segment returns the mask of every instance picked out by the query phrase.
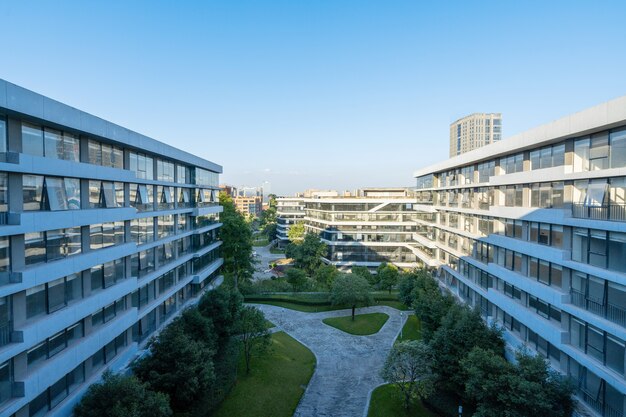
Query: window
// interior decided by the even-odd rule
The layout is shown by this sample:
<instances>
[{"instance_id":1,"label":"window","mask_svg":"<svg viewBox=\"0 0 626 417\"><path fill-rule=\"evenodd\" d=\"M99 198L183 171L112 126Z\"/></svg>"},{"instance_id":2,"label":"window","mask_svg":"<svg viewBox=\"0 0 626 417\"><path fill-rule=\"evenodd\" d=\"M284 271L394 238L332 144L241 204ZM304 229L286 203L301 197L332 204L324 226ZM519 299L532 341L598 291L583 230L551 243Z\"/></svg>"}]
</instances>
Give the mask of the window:
<instances>
[{"instance_id":1,"label":"window","mask_svg":"<svg viewBox=\"0 0 626 417\"><path fill-rule=\"evenodd\" d=\"M550 168L564 165L565 144L560 144L537 149L530 152L531 171L532 170Z\"/></svg>"},{"instance_id":2,"label":"window","mask_svg":"<svg viewBox=\"0 0 626 417\"><path fill-rule=\"evenodd\" d=\"M99 249L111 246L117 244L125 243L124 221L120 221L118 222L114 222L90 225L90 249Z\"/></svg>"},{"instance_id":3,"label":"window","mask_svg":"<svg viewBox=\"0 0 626 417\"><path fill-rule=\"evenodd\" d=\"M176 182L180 184L186 184L190 183L191 179L190 170L187 166L182 165L178 165L176 166L177 172L177 177Z\"/></svg>"},{"instance_id":4,"label":"window","mask_svg":"<svg viewBox=\"0 0 626 417\"><path fill-rule=\"evenodd\" d=\"M157 220L158 230L158 238L160 239L174 234L175 230L174 215L166 215L164 216L158 216Z\"/></svg>"},{"instance_id":5,"label":"window","mask_svg":"<svg viewBox=\"0 0 626 417\"><path fill-rule=\"evenodd\" d=\"M523 171L523 152L515 155L511 155L500 159L500 166L502 170L503 170L505 174L510 174Z\"/></svg>"},{"instance_id":6,"label":"window","mask_svg":"<svg viewBox=\"0 0 626 417\"><path fill-rule=\"evenodd\" d=\"M53 211L73 209L80 209L81 202L80 195L80 180L74 178L46 177L35 175L23 175L23 210L30 211L49 210Z\"/></svg>"},{"instance_id":7,"label":"window","mask_svg":"<svg viewBox=\"0 0 626 417\"><path fill-rule=\"evenodd\" d=\"M167 186L158 186L157 189L158 202L158 206L159 210L166 210L174 208L174 188Z\"/></svg>"},{"instance_id":8,"label":"window","mask_svg":"<svg viewBox=\"0 0 626 417\"><path fill-rule=\"evenodd\" d=\"M79 162L79 140L74 135L67 133L26 123L22 123L22 152L26 154L73 161Z\"/></svg>"},{"instance_id":9,"label":"window","mask_svg":"<svg viewBox=\"0 0 626 417\"><path fill-rule=\"evenodd\" d=\"M194 184L199 185L213 187L218 187L218 173L213 172L199 168L195 168L194 172L195 176L194 180Z\"/></svg>"},{"instance_id":10,"label":"window","mask_svg":"<svg viewBox=\"0 0 626 417\"><path fill-rule=\"evenodd\" d=\"M625 167L626 165L626 128L621 129L610 133L610 167L612 168Z\"/></svg>"},{"instance_id":11,"label":"window","mask_svg":"<svg viewBox=\"0 0 626 417\"><path fill-rule=\"evenodd\" d=\"M138 244L143 244L154 241L154 217L147 217L143 218L135 219L131 220L131 237L134 242Z\"/></svg>"},{"instance_id":12,"label":"window","mask_svg":"<svg viewBox=\"0 0 626 417\"><path fill-rule=\"evenodd\" d=\"M130 184L130 202L131 206L136 208L139 211L150 211L154 209L154 188L152 185L138 184Z\"/></svg>"},{"instance_id":13,"label":"window","mask_svg":"<svg viewBox=\"0 0 626 417\"><path fill-rule=\"evenodd\" d=\"M122 148L92 140L88 140L89 156L89 163L109 167L123 169L123 150Z\"/></svg>"},{"instance_id":14,"label":"window","mask_svg":"<svg viewBox=\"0 0 626 417\"><path fill-rule=\"evenodd\" d=\"M7 150L7 133L6 122L4 119L0 118L0 152L5 153ZM3 399L0 393L0 403L1 403Z\"/></svg>"},{"instance_id":15,"label":"window","mask_svg":"<svg viewBox=\"0 0 626 417\"><path fill-rule=\"evenodd\" d=\"M563 182L555 182L553 183L547 183L533 184L531 188L531 207L552 208L560 208L563 204L563 189L564 187Z\"/></svg>"},{"instance_id":16,"label":"window","mask_svg":"<svg viewBox=\"0 0 626 417\"><path fill-rule=\"evenodd\" d=\"M130 152L130 170L134 172L138 178L152 180L154 179L154 165L153 158L141 153Z\"/></svg>"},{"instance_id":17,"label":"window","mask_svg":"<svg viewBox=\"0 0 626 417\"><path fill-rule=\"evenodd\" d=\"M174 163L165 161L157 158L157 180L162 181L170 182L174 182Z\"/></svg>"},{"instance_id":18,"label":"window","mask_svg":"<svg viewBox=\"0 0 626 417\"><path fill-rule=\"evenodd\" d=\"M82 280L80 274L72 274L72 275L30 288L26 290L26 314L28 319L43 314L50 314L65 307L73 301L82 298Z\"/></svg>"},{"instance_id":19,"label":"window","mask_svg":"<svg viewBox=\"0 0 626 417\"><path fill-rule=\"evenodd\" d=\"M124 190L123 183L102 181L94 180L90 180L89 183L90 196L89 200L91 208L115 208L124 206Z\"/></svg>"}]
</instances>

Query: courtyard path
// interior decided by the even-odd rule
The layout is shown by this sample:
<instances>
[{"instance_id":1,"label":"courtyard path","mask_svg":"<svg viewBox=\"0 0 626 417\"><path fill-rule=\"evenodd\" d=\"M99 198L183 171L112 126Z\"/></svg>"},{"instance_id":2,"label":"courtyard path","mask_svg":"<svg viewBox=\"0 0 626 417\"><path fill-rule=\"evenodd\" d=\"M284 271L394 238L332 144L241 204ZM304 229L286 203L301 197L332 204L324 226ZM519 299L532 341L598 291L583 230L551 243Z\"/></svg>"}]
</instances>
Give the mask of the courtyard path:
<instances>
[{"instance_id":1,"label":"courtyard path","mask_svg":"<svg viewBox=\"0 0 626 417\"><path fill-rule=\"evenodd\" d=\"M407 311L400 315L401 311L385 306L376 306L357 309L357 314L380 312L388 314L389 319L377 334L366 336L354 336L324 324L321 319L332 317L351 315L351 310L343 310L314 313L301 312L275 306L254 304L265 313L266 318L275 324L277 329L284 331L308 347L315 355L317 359L316 369L296 410L294 417L364 417L370 391L382 383L379 373L394 341L407 318Z\"/></svg>"}]
</instances>

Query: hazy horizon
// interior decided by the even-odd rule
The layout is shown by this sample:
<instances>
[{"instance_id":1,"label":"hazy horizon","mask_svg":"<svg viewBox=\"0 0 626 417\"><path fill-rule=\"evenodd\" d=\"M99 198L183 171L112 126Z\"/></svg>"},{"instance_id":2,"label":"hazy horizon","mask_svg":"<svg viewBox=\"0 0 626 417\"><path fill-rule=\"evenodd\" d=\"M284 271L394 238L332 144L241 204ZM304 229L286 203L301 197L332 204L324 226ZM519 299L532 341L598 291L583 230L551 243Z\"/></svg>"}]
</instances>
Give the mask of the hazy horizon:
<instances>
[{"instance_id":1,"label":"hazy horizon","mask_svg":"<svg viewBox=\"0 0 626 417\"><path fill-rule=\"evenodd\" d=\"M491 1L478 3L452 2L430 4L406 1L376 2L348 1L189 2L179 3L137 1L36 3L27 1L0 4L4 42L1 78L223 165L222 184L257 186L268 180L274 194L287 195L310 188L348 190L370 186L413 186L412 171L448 158L449 123L472 112L502 112L503 138L626 94L625 55L617 53L626 43L626 31L622 31L626 3L614 1L588 3L571 1L508 3Z\"/></svg>"}]
</instances>

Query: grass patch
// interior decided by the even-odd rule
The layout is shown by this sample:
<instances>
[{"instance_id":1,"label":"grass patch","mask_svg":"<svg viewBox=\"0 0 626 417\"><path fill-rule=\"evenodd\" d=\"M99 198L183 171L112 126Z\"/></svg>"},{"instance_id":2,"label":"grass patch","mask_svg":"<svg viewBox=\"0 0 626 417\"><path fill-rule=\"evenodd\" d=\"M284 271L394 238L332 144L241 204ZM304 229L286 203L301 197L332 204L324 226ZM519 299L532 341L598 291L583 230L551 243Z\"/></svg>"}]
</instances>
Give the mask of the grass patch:
<instances>
[{"instance_id":1,"label":"grass patch","mask_svg":"<svg viewBox=\"0 0 626 417\"><path fill-rule=\"evenodd\" d=\"M267 329L271 329L271 328L275 327L275 324L268 320L265 320L265 325Z\"/></svg>"},{"instance_id":2,"label":"grass patch","mask_svg":"<svg viewBox=\"0 0 626 417\"><path fill-rule=\"evenodd\" d=\"M310 350L283 332L277 332L272 335L271 350L262 356L253 358L252 366L249 376L245 372L245 362L242 355L239 365L237 381L233 389L213 415L215 417L291 417L313 373L316 361L314 356Z\"/></svg>"},{"instance_id":3,"label":"grass patch","mask_svg":"<svg viewBox=\"0 0 626 417\"><path fill-rule=\"evenodd\" d=\"M273 254L285 254L285 251L282 249L280 249L273 247L271 248L270 249L270 253Z\"/></svg>"},{"instance_id":4,"label":"grass patch","mask_svg":"<svg viewBox=\"0 0 626 417\"><path fill-rule=\"evenodd\" d=\"M339 310L352 308L348 305L331 305L329 297L329 293L320 292L316 293L301 294L295 293L269 294L253 294L245 295L245 302L251 303L268 304L304 312L318 312ZM411 309L397 299L393 293L390 297L387 292L377 292L373 294L374 302L371 306L383 305L406 311ZM359 305L356 307L365 307L365 305Z\"/></svg>"},{"instance_id":5,"label":"grass patch","mask_svg":"<svg viewBox=\"0 0 626 417\"><path fill-rule=\"evenodd\" d=\"M376 388L372 393L371 399L367 416L372 417L437 417L437 415L425 408L423 404L419 403L415 403L410 406L408 410L404 408L402 396L396 386L389 384Z\"/></svg>"},{"instance_id":6,"label":"grass patch","mask_svg":"<svg viewBox=\"0 0 626 417\"><path fill-rule=\"evenodd\" d=\"M262 238L253 241L253 246L258 247L263 247L268 245L269 244L269 240L266 238Z\"/></svg>"},{"instance_id":7,"label":"grass patch","mask_svg":"<svg viewBox=\"0 0 626 417\"><path fill-rule=\"evenodd\" d=\"M382 313L370 313L368 314L361 314L355 315L355 320L353 321L351 316L337 317L324 319L323 323L336 328L350 334L357 335L369 335L377 333L390 317L386 314Z\"/></svg>"},{"instance_id":8,"label":"grass patch","mask_svg":"<svg viewBox=\"0 0 626 417\"><path fill-rule=\"evenodd\" d=\"M398 335L397 341L416 340L421 340L421 323L418 318L414 315L409 315L405 323L401 332L402 336Z\"/></svg>"}]
</instances>

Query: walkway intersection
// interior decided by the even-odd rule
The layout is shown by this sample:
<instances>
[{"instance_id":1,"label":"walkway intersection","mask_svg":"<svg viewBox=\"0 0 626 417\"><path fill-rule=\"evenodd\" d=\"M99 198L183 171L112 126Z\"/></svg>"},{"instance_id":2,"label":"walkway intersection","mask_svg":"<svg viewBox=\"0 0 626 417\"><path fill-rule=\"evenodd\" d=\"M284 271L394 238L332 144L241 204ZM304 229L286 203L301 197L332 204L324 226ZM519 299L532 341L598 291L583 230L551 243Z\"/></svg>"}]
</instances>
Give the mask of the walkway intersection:
<instances>
[{"instance_id":1,"label":"walkway intersection","mask_svg":"<svg viewBox=\"0 0 626 417\"><path fill-rule=\"evenodd\" d=\"M317 357L317 367L293 417L361 417L365 415L369 394L371 390L383 383L379 373L392 345L407 317L407 311L401 316L401 311L385 306L366 307L358 309L357 314L380 312L388 314L389 319L377 334L366 336L351 335L327 325L321 321L326 318L351 315L351 310L344 310L314 313L296 311L275 306L257 304L256 307L263 311L267 319L276 325L276 330L282 330L308 347Z\"/></svg>"}]
</instances>

